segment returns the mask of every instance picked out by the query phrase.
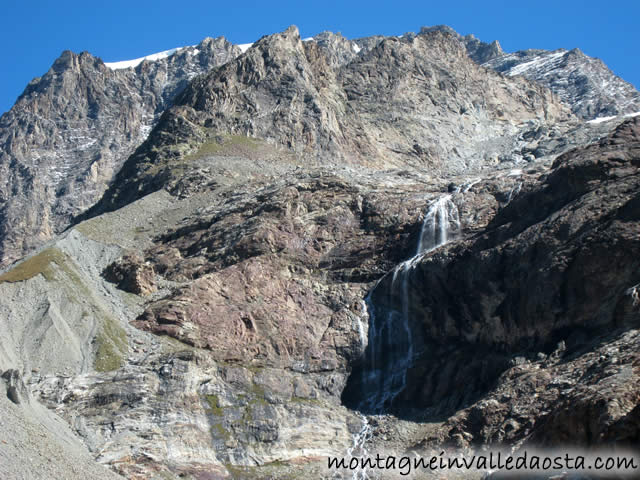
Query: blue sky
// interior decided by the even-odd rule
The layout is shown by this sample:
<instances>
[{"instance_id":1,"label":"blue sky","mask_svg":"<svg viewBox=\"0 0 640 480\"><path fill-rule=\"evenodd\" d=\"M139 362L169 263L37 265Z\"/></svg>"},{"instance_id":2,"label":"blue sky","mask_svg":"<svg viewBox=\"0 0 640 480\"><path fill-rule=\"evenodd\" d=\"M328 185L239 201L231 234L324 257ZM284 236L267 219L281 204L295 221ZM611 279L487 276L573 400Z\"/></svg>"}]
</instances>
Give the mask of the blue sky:
<instances>
[{"instance_id":1,"label":"blue sky","mask_svg":"<svg viewBox=\"0 0 640 480\"><path fill-rule=\"evenodd\" d=\"M418 31L421 25L447 24L462 34L472 33L484 41L499 40L505 50L511 51L528 48L579 48L589 55L601 58L615 73L640 88L640 66L636 31L640 22L640 4L639 0L597 1L538 1L532 2L496 1L396 1L392 2L364 1L339 2L331 0L321 2L299 1L268 2L227 0L223 2L175 0L171 1L115 0L101 2L71 1L27 1L3 0L1 5L0 52L0 113L8 110L31 78L44 74L63 50L88 51L106 61L125 60L180 46L196 44L206 36L223 36L235 43L249 43L263 35L283 30L291 24L297 24L304 38L328 29L351 38L375 34L398 35L408 31Z\"/></svg>"}]
</instances>

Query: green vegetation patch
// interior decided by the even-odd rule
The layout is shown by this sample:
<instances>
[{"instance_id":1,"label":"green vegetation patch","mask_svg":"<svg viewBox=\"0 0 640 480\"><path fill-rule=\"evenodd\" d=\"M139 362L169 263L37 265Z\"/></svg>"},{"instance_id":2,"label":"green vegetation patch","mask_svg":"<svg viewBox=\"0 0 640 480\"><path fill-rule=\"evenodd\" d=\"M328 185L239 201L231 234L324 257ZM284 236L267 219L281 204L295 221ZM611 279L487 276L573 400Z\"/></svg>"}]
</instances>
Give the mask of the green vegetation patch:
<instances>
[{"instance_id":1,"label":"green vegetation patch","mask_svg":"<svg viewBox=\"0 0 640 480\"><path fill-rule=\"evenodd\" d=\"M214 415L218 417L223 416L223 407L220 406L220 402L218 396L214 394L205 395L205 400L209 406L208 411Z\"/></svg>"},{"instance_id":2,"label":"green vegetation patch","mask_svg":"<svg viewBox=\"0 0 640 480\"><path fill-rule=\"evenodd\" d=\"M198 150L186 156L183 161L187 162L203 158L209 156L236 155L244 152L257 150L262 143L257 139L241 135L222 135L214 138L199 145Z\"/></svg>"},{"instance_id":3,"label":"green vegetation patch","mask_svg":"<svg viewBox=\"0 0 640 480\"><path fill-rule=\"evenodd\" d=\"M309 404L316 405L321 403L319 399L315 398L311 398L299 397L293 396L290 401L293 403L304 404Z\"/></svg>"},{"instance_id":4,"label":"green vegetation patch","mask_svg":"<svg viewBox=\"0 0 640 480\"><path fill-rule=\"evenodd\" d=\"M287 471L291 465L286 462L276 460L276 461L257 466L244 466L234 465L230 463L225 463L224 466L234 480L245 480L254 479L256 480L268 478L277 478L280 480L293 480L298 479L301 477L294 472Z\"/></svg>"},{"instance_id":5,"label":"green vegetation patch","mask_svg":"<svg viewBox=\"0 0 640 480\"><path fill-rule=\"evenodd\" d=\"M113 371L119 369L124 362L124 358L128 347L126 333L123 328L119 326L115 320L106 316L102 323L100 332L96 336L94 340L96 348L96 354L94 364L96 371L101 372Z\"/></svg>"},{"instance_id":6,"label":"green vegetation patch","mask_svg":"<svg viewBox=\"0 0 640 480\"><path fill-rule=\"evenodd\" d=\"M27 259L0 276L0 283L7 282L11 283L25 281L41 274L48 280L53 280L54 276L54 272L51 266L55 264L62 268L65 262L66 258L65 254L57 248L49 248Z\"/></svg>"},{"instance_id":7,"label":"green vegetation patch","mask_svg":"<svg viewBox=\"0 0 640 480\"><path fill-rule=\"evenodd\" d=\"M161 343L163 353L177 353L182 351L189 350L195 352L199 350L199 349L193 346L174 337L163 335L157 338Z\"/></svg>"},{"instance_id":8,"label":"green vegetation patch","mask_svg":"<svg viewBox=\"0 0 640 480\"><path fill-rule=\"evenodd\" d=\"M251 397L248 402L248 406L255 405L267 405L268 403L265 397L265 392L264 387L253 382L250 388Z\"/></svg>"},{"instance_id":9,"label":"green vegetation patch","mask_svg":"<svg viewBox=\"0 0 640 480\"><path fill-rule=\"evenodd\" d=\"M231 435L229 431L225 429L223 425L219 423L215 424L214 423L211 427L212 432L214 433L216 437L221 438L226 441L230 439Z\"/></svg>"}]
</instances>

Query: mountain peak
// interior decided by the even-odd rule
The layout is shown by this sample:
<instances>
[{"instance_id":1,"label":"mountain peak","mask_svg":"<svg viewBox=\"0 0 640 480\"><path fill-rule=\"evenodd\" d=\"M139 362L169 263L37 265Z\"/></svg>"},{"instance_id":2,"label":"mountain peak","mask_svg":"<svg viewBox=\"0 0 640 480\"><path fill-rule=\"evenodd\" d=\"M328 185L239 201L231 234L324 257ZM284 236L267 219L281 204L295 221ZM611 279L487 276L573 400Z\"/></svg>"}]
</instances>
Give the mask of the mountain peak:
<instances>
[{"instance_id":1,"label":"mountain peak","mask_svg":"<svg viewBox=\"0 0 640 480\"><path fill-rule=\"evenodd\" d=\"M136 60L138 68L111 69L98 58L85 51L79 54L65 50L45 74L29 83L11 110L3 115L0 133L0 171L5 172L7 181L0 186L0 264L16 259L25 252L49 239L68 225L72 217L87 209L100 197L125 160L144 139L158 120L161 114L192 78L240 55L239 49L223 39L205 40L201 43L209 48L186 47L169 54L150 56ZM24 201L39 212L36 219L25 224Z\"/></svg>"},{"instance_id":2,"label":"mountain peak","mask_svg":"<svg viewBox=\"0 0 640 480\"><path fill-rule=\"evenodd\" d=\"M301 39L298 28L294 25L288 26L288 28L281 32L261 37L258 41L253 44L254 47L261 47L262 49L277 48L286 44L302 48Z\"/></svg>"},{"instance_id":3,"label":"mountain peak","mask_svg":"<svg viewBox=\"0 0 640 480\"><path fill-rule=\"evenodd\" d=\"M442 32L448 33L455 36L459 36L459 34L452 28L447 25L439 24L441 25L429 26L422 26L420 29L419 33L421 34L433 32L437 31Z\"/></svg>"},{"instance_id":4,"label":"mountain peak","mask_svg":"<svg viewBox=\"0 0 640 480\"><path fill-rule=\"evenodd\" d=\"M64 50L58 58L56 59L51 67L51 70L57 73L60 73L66 70L79 68L81 62L91 59L96 59L92 55L87 52L82 52L81 54L77 54L69 50Z\"/></svg>"},{"instance_id":5,"label":"mountain peak","mask_svg":"<svg viewBox=\"0 0 640 480\"><path fill-rule=\"evenodd\" d=\"M503 52L486 56L476 54L474 59L483 65L509 76L523 76L549 88L566 104L570 106L575 114L586 120L632 113L640 111L640 93L630 84L618 77L599 59L590 57L577 48L568 51L562 48L553 51L531 49L510 53Z\"/></svg>"}]
</instances>

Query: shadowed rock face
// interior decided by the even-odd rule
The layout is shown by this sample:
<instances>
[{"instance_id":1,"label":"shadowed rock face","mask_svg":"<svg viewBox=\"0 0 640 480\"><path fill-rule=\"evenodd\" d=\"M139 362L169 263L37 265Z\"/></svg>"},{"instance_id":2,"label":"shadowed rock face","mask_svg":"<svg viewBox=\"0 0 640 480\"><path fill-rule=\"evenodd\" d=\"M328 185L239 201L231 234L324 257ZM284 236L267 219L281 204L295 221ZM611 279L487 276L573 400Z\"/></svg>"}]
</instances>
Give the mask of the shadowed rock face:
<instances>
[{"instance_id":1,"label":"shadowed rock face","mask_svg":"<svg viewBox=\"0 0 640 480\"><path fill-rule=\"evenodd\" d=\"M598 143L564 154L555 161L550 172L531 183L525 182L520 194L496 214L483 232L440 248L424 257L412 271L409 284L410 314L418 354L408 374L406 389L395 399L393 411L403 416L423 416L424 412L445 413L468 407L448 422L449 435L464 435L466 444L507 443L527 437L532 445L554 446L574 442L586 446L621 440L629 443L637 432L637 419L633 412L638 400L637 329L640 325L640 304L636 295L640 278L640 120L628 120ZM393 280L389 274L376 288L370 301L378 311L394 308L402 301L388 285ZM360 376L356 369L352 380L357 386Z\"/></svg>"}]
</instances>

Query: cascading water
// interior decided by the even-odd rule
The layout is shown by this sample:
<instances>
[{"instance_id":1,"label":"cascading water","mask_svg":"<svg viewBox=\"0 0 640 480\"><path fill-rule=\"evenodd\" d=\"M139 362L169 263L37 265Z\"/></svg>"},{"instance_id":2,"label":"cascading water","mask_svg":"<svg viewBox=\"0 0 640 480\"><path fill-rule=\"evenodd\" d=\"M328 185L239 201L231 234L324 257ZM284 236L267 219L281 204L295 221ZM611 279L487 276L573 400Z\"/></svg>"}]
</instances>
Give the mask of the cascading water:
<instances>
[{"instance_id":1,"label":"cascading water","mask_svg":"<svg viewBox=\"0 0 640 480\"><path fill-rule=\"evenodd\" d=\"M356 317L357 326L360 342L361 349L364 350L366 346L367 342L366 334L364 329L364 325L361 319L368 316L368 308L367 303L363 300L361 303L362 313L362 317Z\"/></svg>"},{"instance_id":2,"label":"cascading water","mask_svg":"<svg viewBox=\"0 0 640 480\"><path fill-rule=\"evenodd\" d=\"M427 212L423 221L419 242L415 255L409 261L419 258L420 256L433 250L448 242L450 232L458 232L460 228L460 223L458 209L451 199L451 195L445 195L431 204Z\"/></svg>"},{"instance_id":3,"label":"cascading water","mask_svg":"<svg viewBox=\"0 0 640 480\"><path fill-rule=\"evenodd\" d=\"M514 198L519 194L522 187L523 183L524 182L520 181L511 189L508 195L507 204L510 203L513 198Z\"/></svg>"},{"instance_id":4,"label":"cascading water","mask_svg":"<svg viewBox=\"0 0 640 480\"><path fill-rule=\"evenodd\" d=\"M363 422L361 429L353 438L352 446L347 451L347 457L350 461L351 458L367 458L369 453L366 448L366 445L372 434L372 430L367 418L361 414L361 418ZM368 475L366 466L363 468L354 469L351 480L369 480L370 476Z\"/></svg>"},{"instance_id":5,"label":"cascading water","mask_svg":"<svg viewBox=\"0 0 640 480\"><path fill-rule=\"evenodd\" d=\"M381 413L405 387L407 371L411 367L415 352L409 312L409 284L412 271L420 258L446 243L452 236L460 230L460 223L458 210L450 195L445 195L430 204L424 218L416 251L412 257L398 265L393 271L390 285L386 282L379 282L365 299L369 314L369 337L368 350L362 374L361 392L367 397L360 405L362 412ZM388 295L388 304L394 306L381 309L372 303L372 295L379 296L383 284L389 291L381 293Z\"/></svg>"},{"instance_id":6,"label":"cascading water","mask_svg":"<svg viewBox=\"0 0 640 480\"><path fill-rule=\"evenodd\" d=\"M446 243L460 231L459 212L450 195L444 195L430 204L423 221L415 254L409 259L400 264L386 276L391 275L391 282L380 280L366 298L362 307L362 317L355 318L362 349L365 353L361 381L357 383L358 398L364 398L357 406L362 413L379 414L389 407L396 396L405 388L407 373L413 362L415 352L414 342L410 320L409 288L412 271L422 257ZM361 414L362 426L359 432L354 434L352 446L347 451L347 458L367 458L366 445L372 434L371 426L366 416ZM366 469L356 469L352 474L351 480L367 480L371 478ZM382 296L387 296L386 307L378 308L372 299ZM478 181L474 181L464 185L455 191L456 194L467 191ZM362 319L368 315L369 324L368 335L368 344ZM380 292L381 288L387 288L387 292Z\"/></svg>"}]
</instances>

